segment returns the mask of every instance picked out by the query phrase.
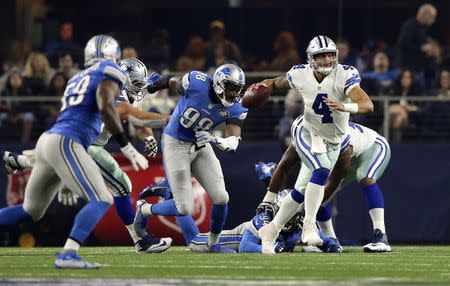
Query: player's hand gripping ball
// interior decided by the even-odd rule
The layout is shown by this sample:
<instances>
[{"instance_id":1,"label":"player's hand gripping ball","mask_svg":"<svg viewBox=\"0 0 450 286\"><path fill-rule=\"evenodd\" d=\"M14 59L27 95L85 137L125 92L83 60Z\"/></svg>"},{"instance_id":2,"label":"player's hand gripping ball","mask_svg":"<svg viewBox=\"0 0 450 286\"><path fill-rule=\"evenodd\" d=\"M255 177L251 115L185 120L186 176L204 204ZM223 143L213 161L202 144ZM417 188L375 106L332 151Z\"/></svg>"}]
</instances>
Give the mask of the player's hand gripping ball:
<instances>
[{"instance_id":1,"label":"player's hand gripping ball","mask_svg":"<svg viewBox=\"0 0 450 286\"><path fill-rule=\"evenodd\" d=\"M251 86L245 91L245 92L242 98L242 103L243 107L248 108L253 108L261 106L267 101L270 96L271 93L269 88L262 84L255 84Z\"/></svg>"}]
</instances>

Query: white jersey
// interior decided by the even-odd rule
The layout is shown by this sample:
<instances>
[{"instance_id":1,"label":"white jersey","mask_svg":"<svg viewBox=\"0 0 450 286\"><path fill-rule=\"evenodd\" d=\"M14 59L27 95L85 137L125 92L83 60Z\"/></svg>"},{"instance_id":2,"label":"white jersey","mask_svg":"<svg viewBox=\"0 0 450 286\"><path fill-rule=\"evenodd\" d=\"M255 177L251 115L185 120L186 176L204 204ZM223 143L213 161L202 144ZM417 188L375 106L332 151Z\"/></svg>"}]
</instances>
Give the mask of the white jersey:
<instances>
[{"instance_id":1,"label":"white jersey","mask_svg":"<svg viewBox=\"0 0 450 286\"><path fill-rule=\"evenodd\" d=\"M104 122L103 124L102 122L101 131L99 135L96 139L92 145L99 146L105 146L108 142L112 135L111 134L106 128ZM128 96L124 90L122 90L121 93L121 95L116 99L116 103L123 102L129 102Z\"/></svg>"},{"instance_id":2,"label":"white jersey","mask_svg":"<svg viewBox=\"0 0 450 286\"><path fill-rule=\"evenodd\" d=\"M353 150L352 157L356 157L358 156L368 149L374 144L376 139L380 135L376 131L361 125L349 122L349 127L350 142L349 144L353 146Z\"/></svg>"},{"instance_id":3,"label":"white jersey","mask_svg":"<svg viewBox=\"0 0 450 286\"><path fill-rule=\"evenodd\" d=\"M318 82L311 67L308 63L307 65L297 65L293 67L287 72L286 77L292 87L299 91L305 104L304 119L304 127L313 134L319 136L326 141L337 144L342 142L345 138L348 128L349 112L331 111L323 101L325 97L338 101L346 103L351 101L348 97L348 93L356 86L358 86L361 80L358 72L356 68L339 64L321 83Z\"/></svg>"}]
</instances>

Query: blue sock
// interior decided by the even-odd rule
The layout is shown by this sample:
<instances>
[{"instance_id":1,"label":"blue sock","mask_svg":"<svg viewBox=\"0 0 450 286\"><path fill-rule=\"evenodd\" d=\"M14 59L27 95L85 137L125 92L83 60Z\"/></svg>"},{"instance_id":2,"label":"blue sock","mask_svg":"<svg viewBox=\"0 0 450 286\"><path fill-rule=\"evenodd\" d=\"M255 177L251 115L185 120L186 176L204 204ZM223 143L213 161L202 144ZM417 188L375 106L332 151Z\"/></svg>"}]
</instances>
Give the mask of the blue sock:
<instances>
[{"instance_id":1,"label":"blue sock","mask_svg":"<svg viewBox=\"0 0 450 286\"><path fill-rule=\"evenodd\" d=\"M6 207L1 209L0 210L0 227L4 227L19 224L25 222L29 222L33 221L31 216L23 210L23 205L17 205L15 206Z\"/></svg>"},{"instance_id":2,"label":"blue sock","mask_svg":"<svg viewBox=\"0 0 450 286\"><path fill-rule=\"evenodd\" d=\"M220 233L224 226L227 215L228 209L228 205L223 205L213 204L211 211L210 231L217 234Z\"/></svg>"},{"instance_id":3,"label":"blue sock","mask_svg":"<svg viewBox=\"0 0 450 286\"><path fill-rule=\"evenodd\" d=\"M199 230L194 220L191 216L176 216L176 220L181 229L187 245L190 243L193 238L199 234Z\"/></svg>"},{"instance_id":4,"label":"blue sock","mask_svg":"<svg viewBox=\"0 0 450 286\"><path fill-rule=\"evenodd\" d=\"M318 185L323 186L325 185L331 171L325 168L320 168L314 170L311 177L310 182L314 183Z\"/></svg>"},{"instance_id":5,"label":"blue sock","mask_svg":"<svg viewBox=\"0 0 450 286\"><path fill-rule=\"evenodd\" d=\"M129 225L133 223L134 221L135 212L134 212L129 195L125 195L127 196L120 196L118 197L114 196L114 206L116 210L117 215L118 214L122 221L125 225Z\"/></svg>"},{"instance_id":6,"label":"blue sock","mask_svg":"<svg viewBox=\"0 0 450 286\"><path fill-rule=\"evenodd\" d=\"M94 228L98 222L104 215L111 205L107 203L103 202L95 201L90 201L79 211L75 218L74 224L70 233L70 237L82 244L89 235Z\"/></svg>"},{"instance_id":7,"label":"blue sock","mask_svg":"<svg viewBox=\"0 0 450 286\"><path fill-rule=\"evenodd\" d=\"M378 186L376 182L375 184L363 187L363 190L368 210L370 210L374 208L384 208L384 200L382 192Z\"/></svg>"},{"instance_id":8,"label":"blue sock","mask_svg":"<svg viewBox=\"0 0 450 286\"><path fill-rule=\"evenodd\" d=\"M181 215L176 207L174 199L169 199L151 206L151 210L152 214L156 215L167 216L181 216Z\"/></svg>"},{"instance_id":9,"label":"blue sock","mask_svg":"<svg viewBox=\"0 0 450 286\"><path fill-rule=\"evenodd\" d=\"M319 209L316 217L317 221L327 221L332 218L332 204L331 202L324 206L321 206Z\"/></svg>"},{"instance_id":10,"label":"blue sock","mask_svg":"<svg viewBox=\"0 0 450 286\"><path fill-rule=\"evenodd\" d=\"M291 194L292 197L294 201L295 201L300 204L303 203L304 199L304 195L295 189L292 189Z\"/></svg>"}]
</instances>

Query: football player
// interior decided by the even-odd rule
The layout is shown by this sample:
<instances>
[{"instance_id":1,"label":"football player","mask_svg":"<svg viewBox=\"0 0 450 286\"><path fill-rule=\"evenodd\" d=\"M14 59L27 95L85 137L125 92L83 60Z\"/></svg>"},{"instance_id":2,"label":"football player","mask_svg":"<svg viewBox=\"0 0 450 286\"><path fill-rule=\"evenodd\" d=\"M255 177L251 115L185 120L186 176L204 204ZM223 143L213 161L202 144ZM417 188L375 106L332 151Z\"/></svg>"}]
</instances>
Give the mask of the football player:
<instances>
[{"instance_id":1,"label":"football player","mask_svg":"<svg viewBox=\"0 0 450 286\"><path fill-rule=\"evenodd\" d=\"M90 155L98 166L108 188L113 194L115 209L128 231L134 243L138 253L149 252L160 252L165 250L170 247L172 239L168 238L159 239L151 236L146 232L137 234L134 228L134 212L129 195L132 190L132 184L127 174L123 172L119 165L109 152L104 149L112 134L103 125L101 133L94 142L87 150ZM170 116L149 112L144 112L130 104L131 102L141 100L144 96L146 92L145 87L160 76L156 74L147 75L147 69L143 63L137 59L123 59L119 65L124 71L129 80L121 92L121 96L116 99L116 110L121 120L127 120L139 126L163 127L168 122ZM5 165L8 169L15 170L27 168L31 168L33 160L26 160L32 156L20 155L9 152L5 152L4 157ZM154 157L157 152L157 143L151 134L151 129L144 127L148 136L143 139L146 153L150 157ZM58 194L58 200L66 205L71 205L76 203L78 195L70 190L64 185Z\"/></svg>"},{"instance_id":2,"label":"football player","mask_svg":"<svg viewBox=\"0 0 450 286\"><path fill-rule=\"evenodd\" d=\"M247 110L240 104L241 93L245 83L245 75L241 68L232 64L226 64L217 68L213 76L197 71L188 72L181 79L168 76L164 76L153 84L148 87L148 91L152 93L160 89L169 87L177 91L182 95L163 134L162 139L163 162L170 187L173 193L173 198L157 204L149 204L142 200L138 202L135 220L136 229L145 230L148 219L151 215L169 215L176 216L191 215L194 207L194 200L191 182L191 172L207 192L213 203L211 215L210 231L208 237L208 252L230 253L234 251L219 244L219 236L227 215L229 198L225 185L220 163L213 151L212 145L224 151L231 152L236 151L240 141L241 125L247 114ZM209 132L222 123L226 124L225 138L213 135Z\"/></svg>"},{"instance_id":3,"label":"football player","mask_svg":"<svg viewBox=\"0 0 450 286\"><path fill-rule=\"evenodd\" d=\"M62 99L62 106L57 120L53 127L41 135L36 145L35 154L35 164L26 187L24 200L23 204L4 208L0 210L0 227L8 226L30 221L37 221L41 219L57 192L57 185L61 182L88 202L76 215L74 224L62 251L56 255L55 268L99 268L98 264L85 261L77 254L80 247L100 219L113 203L113 199L107 188L101 175L100 170L86 150L95 140L101 132L102 118L106 127L121 146L121 150L136 168L146 169L149 165L147 161L131 144L125 135L118 115L115 109L115 99L120 96L120 90L127 81L126 75L117 63L120 57L120 48L117 41L112 37L104 35L98 35L89 40L85 49L85 63L86 69L80 72L70 79Z\"/></svg>"},{"instance_id":4,"label":"football player","mask_svg":"<svg viewBox=\"0 0 450 286\"><path fill-rule=\"evenodd\" d=\"M349 122L349 127L350 141L348 147L342 151L325 187L325 193L322 205L318 212L317 219L320 229L329 237L337 240L331 221L331 204L329 203L336 193L349 183L355 180L361 185L374 230L371 243L364 246L364 252L387 252L391 251L386 234L384 218L384 200L383 195L376 181L380 178L389 162L391 153L389 144L385 138L374 131L361 125ZM299 144L299 131L302 126L302 116L294 121L291 131L293 142L286 151L276 168L268 188L268 192L272 192L276 194L282 188L282 184L289 170L300 159L295 147ZM300 194L301 200L303 200L303 194L307 186L309 175L309 171L303 163L296 183L295 188Z\"/></svg>"},{"instance_id":5,"label":"football player","mask_svg":"<svg viewBox=\"0 0 450 286\"><path fill-rule=\"evenodd\" d=\"M373 111L373 105L369 97L359 86L360 79L358 71L354 67L337 64L338 51L334 42L326 36L316 36L310 42L306 51L309 64L294 66L286 75L272 79L267 79L249 88L253 89L262 84L272 90L286 90L293 87L302 95L305 105L304 125L300 133L301 144L298 150L302 161L310 171L311 175L305 191L305 214L302 237L302 241L310 245L321 245L322 241L316 229L316 215L324 194L324 186L335 164L341 148L348 144L347 134L349 113L365 113ZM294 190L284 201L279 211L272 222L262 227L259 232L263 243L263 253L273 254L275 241L282 226L278 217L285 222L295 214L301 202L298 190ZM265 201L274 201L275 197L267 197Z\"/></svg>"}]
</instances>

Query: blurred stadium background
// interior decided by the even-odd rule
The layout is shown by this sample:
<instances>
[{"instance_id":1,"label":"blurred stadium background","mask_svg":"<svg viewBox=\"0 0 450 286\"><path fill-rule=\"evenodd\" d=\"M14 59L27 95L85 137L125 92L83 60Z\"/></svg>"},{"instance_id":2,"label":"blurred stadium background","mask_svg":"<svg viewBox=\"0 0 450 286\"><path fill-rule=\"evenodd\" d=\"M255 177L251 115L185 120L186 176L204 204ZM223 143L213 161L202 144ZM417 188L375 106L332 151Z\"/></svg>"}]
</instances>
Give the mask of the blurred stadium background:
<instances>
[{"instance_id":1,"label":"blurred stadium background","mask_svg":"<svg viewBox=\"0 0 450 286\"><path fill-rule=\"evenodd\" d=\"M314 35L325 34L336 40L340 50L339 62L357 67L362 77L362 86L376 103L375 114L351 119L376 130L390 140L393 150L391 163L380 182L385 197L387 232L392 243L450 243L450 196L448 190L450 183L450 73L450 1L428 1L437 7L436 23L422 30L427 41L420 43L418 37L409 37L402 25L416 15L417 9L425 1L411 0L333 0L311 1L270 0L186 1L177 0L155 1L134 0L124 1L113 0L107 1L6 0L1 3L0 24L0 149L18 151L33 148L36 138L53 123L59 109L59 101L69 77L83 67L83 46L92 35L103 33L111 34L120 41L124 57L138 57L151 69L164 73L180 74L195 69L209 72L224 62L238 62L246 72L248 84L282 74L295 64L306 61L305 47ZM264 106L250 111L243 128L243 142L236 154L217 153L221 160L231 200L227 227L232 227L251 217L265 190L253 172L253 165L259 161L278 161L288 141L290 124L302 111L302 103L291 90L286 94L274 94ZM0 229L0 245L58 245L62 243L71 224L76 208L66 208L55 202L39 225L25 225L6 231ZM335 206L335 222L338 236L344 244L360 245L371 237L371 226L361 191L353 185L338 196ZM27 173L8 177L0 166L0 206L21 202ZM145 109L167 113L175 106L178 97L164 91L147 96L143 105ZM144 174L132 174L135 195L143 187L163 175L160 160L156 159L152 171ZM98 230L90 241L90 245L127 244L126 235L123 240L112 241L102 235L115 229ZM112 144L107 147L114 152L118 147ZM427 44L426 51L420 51L421 44ZM115 220L110 210L108 219ZM117 231L124 231L118 222ZM129 127L130 138L135 132ZM407 47L416 47L412 53Z\"/></svg>"}]
</instances>

